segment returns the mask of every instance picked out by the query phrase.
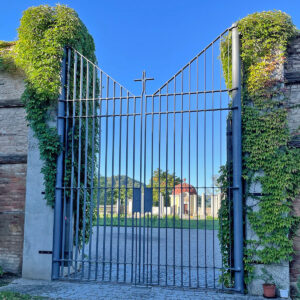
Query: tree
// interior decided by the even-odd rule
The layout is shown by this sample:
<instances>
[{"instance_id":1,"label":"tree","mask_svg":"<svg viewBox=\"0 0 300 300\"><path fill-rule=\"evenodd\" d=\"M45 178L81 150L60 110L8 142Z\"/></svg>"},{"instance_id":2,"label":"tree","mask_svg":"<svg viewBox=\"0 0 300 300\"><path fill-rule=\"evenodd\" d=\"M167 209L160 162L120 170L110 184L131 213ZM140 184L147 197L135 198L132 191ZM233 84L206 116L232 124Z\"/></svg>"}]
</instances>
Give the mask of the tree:
<instances>
[{"instance_id":1,"label":"tree","mask_svg":"<svg viewBox=\"0 0 300 300\"><path fill-rule=\"evenodd\" d=\"M153 205L158 206L159 202L159 192L161 193L165 200L165 205L168 206L170 205L170 196L175 185L179 184L181 181L179 177L175 176L175 174L170 174L166 171L162 171L161 169L156 169L158 170L155 170L151 179L147 187L153 187Z\"/></svg>"}]
</instances>

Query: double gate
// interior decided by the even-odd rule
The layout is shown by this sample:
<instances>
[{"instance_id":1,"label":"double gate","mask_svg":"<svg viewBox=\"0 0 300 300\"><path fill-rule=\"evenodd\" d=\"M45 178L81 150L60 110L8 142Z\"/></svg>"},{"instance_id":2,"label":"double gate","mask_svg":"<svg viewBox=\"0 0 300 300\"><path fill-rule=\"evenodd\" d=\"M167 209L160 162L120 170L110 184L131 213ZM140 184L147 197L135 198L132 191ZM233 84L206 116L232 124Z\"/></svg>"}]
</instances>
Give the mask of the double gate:
<instances>
[{"instance_id":1,"label":"double gate","mask_svg":"<svg viewBox=\"0 0 300 300\"><path fill-rule=\"evenodd\" d=\"M241 176L241 118L239 38L237 29L234 25L220 35L153 94L146 95L147 76L144 71L141 79L142 91L141 96L135 96L75 49L66 48L62 68L62 88L58 111L58 131L63 149L57 160L57 172L52 279L109 281L139 284L224 289L230 288L243 293L243 230ZM219 181L221 165L233 171L226 175L233 179L225 190ZM228 63L223 67L219 55L228 55L222 59ZM229 213L220 212L227 208Z\"/></svg>"}]
</instances>

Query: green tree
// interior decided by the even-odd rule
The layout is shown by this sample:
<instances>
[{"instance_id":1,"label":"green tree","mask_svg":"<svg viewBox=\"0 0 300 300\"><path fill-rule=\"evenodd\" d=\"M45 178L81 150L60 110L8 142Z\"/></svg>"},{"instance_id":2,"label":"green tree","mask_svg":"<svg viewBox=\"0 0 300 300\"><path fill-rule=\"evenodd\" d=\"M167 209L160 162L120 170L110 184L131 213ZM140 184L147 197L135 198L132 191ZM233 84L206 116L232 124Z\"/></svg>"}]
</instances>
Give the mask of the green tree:
<instances>
[{"instance_id":1,"label":"green tree","mask_svg":"<svg viewBox=\"0 0 300 300\"><path fill-rule=\"evenodd\" d=\"M163 171L160 169L158 169L154 171L153 175L150 180L149 184L146 186L151 187L153 187L153 205L157 206L159 203L159 192L161 193L165 200L165 205L169 206L170 204L170 195L171 195L175 185L179 184L181 181L179 177L178 177L174 174L169 174L168 171Z\"/></svg>"}]
</instances>

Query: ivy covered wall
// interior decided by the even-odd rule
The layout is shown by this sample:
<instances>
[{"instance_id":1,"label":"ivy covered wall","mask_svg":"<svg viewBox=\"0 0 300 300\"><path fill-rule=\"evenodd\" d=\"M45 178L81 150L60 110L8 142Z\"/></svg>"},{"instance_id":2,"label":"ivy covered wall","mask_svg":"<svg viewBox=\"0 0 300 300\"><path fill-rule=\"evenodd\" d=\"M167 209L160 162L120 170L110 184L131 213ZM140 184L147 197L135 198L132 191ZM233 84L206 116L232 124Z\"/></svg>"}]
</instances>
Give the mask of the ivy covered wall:
<instances>
[{"instance_id":1,"label":"ivy covered wall","mask_svg":"<svg viewBox=\"0 0 300 300\"><path fill-rule=\"evenodd\" d=\"M299 222L299 217L292 214L292 208L293 202L299 193L300 183L300 149L293 146L290 142L294 133L289 130L288 123L288 111L292 108L288 105L288 97L284 81L283 67L286 61L287 46L297 35L297 31L288 15L279 11L268 11L250 15L239 21L238 26L241 38L242 82L242 127L243 139L242 143L243 157L244 203L247 226L252 229L247 231L244 248L244 260L246 275L245 283L250 284L256 277L255 266L280 264L292 260L293 250L293 242L291 237ZM231 74L227 75L228 57L226 44L228 40L224 40L221 57L227 84L230 88ZM228 264L227 256L230 235L226 235L222 240L222 251L224 255L224 265ZM221 183L226 183L230 177L230 167L223 168L223 174L220 178ZM233 227L228 223L227 208L221 211L224 218L223 224L228 231ZM227 279L231 278L227 272ZM228 286L234 283L229 281ZM227 203L225 198L223 205Z\"/></svg>"}]
</instances>

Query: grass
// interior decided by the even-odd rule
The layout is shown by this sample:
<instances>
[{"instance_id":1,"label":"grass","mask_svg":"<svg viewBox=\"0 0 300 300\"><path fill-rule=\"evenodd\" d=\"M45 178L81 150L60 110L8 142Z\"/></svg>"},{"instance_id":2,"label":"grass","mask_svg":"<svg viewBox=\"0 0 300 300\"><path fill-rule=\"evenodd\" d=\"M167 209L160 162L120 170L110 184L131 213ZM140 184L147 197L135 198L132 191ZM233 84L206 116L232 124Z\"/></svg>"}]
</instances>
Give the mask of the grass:
<instances>
[{"instance_id":1,"label":"grass","mask_svg":"<svg viewBox=\"0 0 300 300\"><path fill-rule=\"evenodd\" d=\"M213 220L212 218L207 218L206 221L202 219L200 221L198 218L198 225L196 220L191 218L190 221L187 219L180 219L179 217L175 217L175 228L181 228L186 229L190 228L193 229L197 229L197 224L199 229L204 229L211 230L219 228L219 220L217 219ZM173 216L168 216L166 221L166 217L159 218L156 216L152 216L152 228L157 228L159 224L161 228L173 228L174 224L174 220ZM140 221L143 228L145 221L145 227L151 227L151 217L146 216L145 219L142 216L141 220L135 218L133 221L134 226L140 226ZM119 225L122 227L125 226L125 215L120 215ZM112 226L118 226L118 215L113 215L113 221ZM109 213L106 217L106 226L111 226L111 217ZM132 216L127 217L127 226L130 227L132 226ZM104 225L104 217L102 214L99 218L99 225L102 226ZM97 225L96 219L93 224L94 226ZM160 220L160 225L159 223Z\"/></svg>"},{"instance_id":2,"label":"grass","mask_svg":"<svg viewBox=\"0 0 300 300\"><path fill-rule=\"evenodd\" d=\"M8 291L4 291L0 292L0 300L37 300L48 299L44 297L39 297L27 295L22 294L14 292Z\"/></svg>"}]
</instances>

